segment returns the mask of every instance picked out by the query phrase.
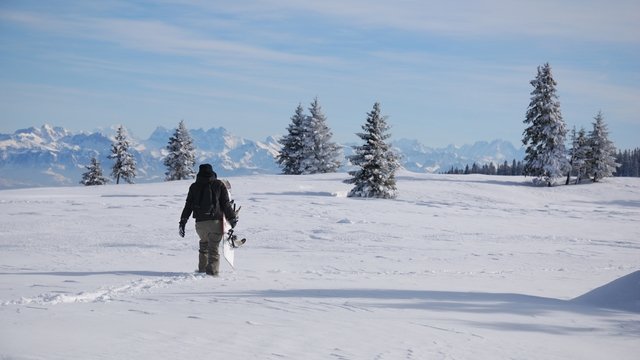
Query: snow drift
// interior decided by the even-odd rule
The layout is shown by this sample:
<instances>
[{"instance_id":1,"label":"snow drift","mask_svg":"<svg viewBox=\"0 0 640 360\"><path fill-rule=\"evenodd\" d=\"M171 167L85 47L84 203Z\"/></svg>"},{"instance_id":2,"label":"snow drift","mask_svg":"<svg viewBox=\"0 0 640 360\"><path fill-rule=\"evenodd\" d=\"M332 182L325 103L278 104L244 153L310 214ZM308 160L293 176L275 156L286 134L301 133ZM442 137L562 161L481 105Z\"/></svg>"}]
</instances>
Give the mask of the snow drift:
<instances>
[{"instance_id":1,"label":"snow drift","mask_svg":"<svg viewBox=\"0 0 640 360\"><path fill-rule=\"evenodd\" d=\"M573 301L578 303L591 305L606 308L615 309L640 313L640 271L636 271L632 273L615 280L574 299Z\"/></svg>"}]
</instances>

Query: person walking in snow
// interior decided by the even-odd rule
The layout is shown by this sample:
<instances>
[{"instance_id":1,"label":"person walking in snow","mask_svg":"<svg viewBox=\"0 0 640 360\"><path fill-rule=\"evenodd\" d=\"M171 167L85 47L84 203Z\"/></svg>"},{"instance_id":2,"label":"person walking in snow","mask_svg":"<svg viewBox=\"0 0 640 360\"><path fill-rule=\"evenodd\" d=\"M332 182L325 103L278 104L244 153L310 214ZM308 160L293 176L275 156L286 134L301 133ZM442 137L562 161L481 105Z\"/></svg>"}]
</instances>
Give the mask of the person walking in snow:
<instances>
[{"instance_id":1,"label":"person walking in snow","mask_svg":"<svg viewBox=\"0 0 640 360\"><path fill-rule=\"evenodd\" d=\"M219 245L224 235L223 230L223 214L233 229L237 223L238 217L230 202L229 193L223 182L217 179L217 175L210 164L201 164L194 183L190 186L184 207L179 222L179 233L180 237L185 237L185 226L189 218L193 214L196 231L199 237L199 253L198 272L205 272L209 275L218 276L220 259Z\"/></svg>"}]
</instances>

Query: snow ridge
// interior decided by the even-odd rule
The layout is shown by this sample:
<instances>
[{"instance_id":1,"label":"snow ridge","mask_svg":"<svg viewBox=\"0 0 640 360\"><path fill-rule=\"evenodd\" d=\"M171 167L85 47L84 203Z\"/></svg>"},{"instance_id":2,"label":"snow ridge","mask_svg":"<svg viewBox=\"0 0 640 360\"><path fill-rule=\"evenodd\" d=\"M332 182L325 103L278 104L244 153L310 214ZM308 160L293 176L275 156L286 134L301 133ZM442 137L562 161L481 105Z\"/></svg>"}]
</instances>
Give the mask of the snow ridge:
<instances>
[{"instance_id":1,"label":"snow ridge","mask_svg":"<svg viewBox=\"0 0 640 360\"><path fill-rule=\"evenodd\" d=\"M633 312L640 313L640 270L634 272L610 282L572 300L577 303L588 305Z\"/></svg>"}]
</instances>

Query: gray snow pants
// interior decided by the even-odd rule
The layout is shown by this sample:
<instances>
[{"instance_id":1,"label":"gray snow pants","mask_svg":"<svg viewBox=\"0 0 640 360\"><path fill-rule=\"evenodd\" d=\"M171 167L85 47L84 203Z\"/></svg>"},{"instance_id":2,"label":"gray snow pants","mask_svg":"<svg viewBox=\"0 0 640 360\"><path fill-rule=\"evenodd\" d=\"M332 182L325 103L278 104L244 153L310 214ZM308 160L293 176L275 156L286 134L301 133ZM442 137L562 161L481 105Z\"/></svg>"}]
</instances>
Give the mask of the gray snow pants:
<instances>
[{"instance_id":1,"label":"gray snow pants","mask_svg":"<svg viewBox=\"0 0 640 360\"><path fill-rule=\"evenodd\" d=\"M200 239L199 246L200 254L207 254L207 262L212 265L213 273L217 273L219 269L220 256L219 251L219 245L223 237L222 224L221 220L209 220L205 221L196 222L196 231Z\"/></svg>"}]
</instances>

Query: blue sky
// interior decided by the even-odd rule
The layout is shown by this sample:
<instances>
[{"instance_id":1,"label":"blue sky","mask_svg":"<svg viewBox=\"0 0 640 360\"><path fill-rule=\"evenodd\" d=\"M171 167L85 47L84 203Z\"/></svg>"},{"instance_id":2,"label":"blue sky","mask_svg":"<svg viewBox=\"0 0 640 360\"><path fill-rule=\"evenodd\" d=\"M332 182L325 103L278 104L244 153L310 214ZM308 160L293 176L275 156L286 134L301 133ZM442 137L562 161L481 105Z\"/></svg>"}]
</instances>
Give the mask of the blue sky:
<instances>
[{"instance_id":1,"label":"blue sky","mask_svg":"<svg viewBox=\"0 0 640 360\"><path fill-rule=\"evenodd\" d=\"M306 108L317 95L338 142L353 142L375 101L379 101L392 127L393 138L413 138L430 147L501 138L520 144L524 119L537 66L549 61L558 85L562 113L568 126L589 127L598 110L602 111L616 146L623 148L640 146L640 4L637 0L516 1L498 0L460 1L412 1L342 0L304 1L287 0L239 1L46 1L0 0L0 133L11 133L17 129L47 123L78 131L123 124L138 138L147 138L157 126L174 127L183 119L189 128L224 127L237 135L257 140L284 133L299 102Z\"/></svg>"}]
</instances>

